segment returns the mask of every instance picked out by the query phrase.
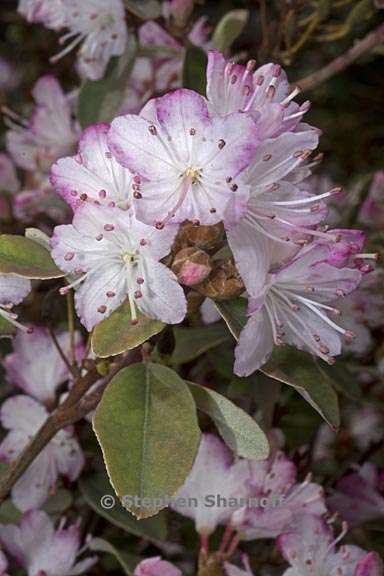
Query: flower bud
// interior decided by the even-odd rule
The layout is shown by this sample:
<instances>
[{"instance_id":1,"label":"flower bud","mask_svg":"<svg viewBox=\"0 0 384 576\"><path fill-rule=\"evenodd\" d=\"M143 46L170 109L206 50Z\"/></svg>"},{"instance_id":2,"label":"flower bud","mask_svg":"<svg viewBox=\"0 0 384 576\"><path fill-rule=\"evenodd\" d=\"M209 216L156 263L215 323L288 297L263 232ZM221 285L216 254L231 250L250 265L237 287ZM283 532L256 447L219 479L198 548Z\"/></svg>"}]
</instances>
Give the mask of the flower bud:
<instances>
[{"instance_id":1,"label":"flower bud","mask_svg":"<svg viewBox=\"0 0 384 576\"><path fill-rule=\"evenodd\" d=\"M224 237L224 228L222 222L215 225L207 226L201 226L188 222L187 222L180 227L177 237L175 245L180 249L187 246L195 246L201 249L210 251L211 250L218 249L222 244Z\"/></svg>"},{"instance_id":2,"label":"flower bud","mask_svg":"<svg viewBox=\"0 0 384 576\"><path fill-rule=\"evenodd\" d=\"M234 264L231 260L228 260L220 263L211 273L208 279L196 288L202 294L215 300L224 300L234 298L240 295L245 289L243 282Z\"/></svg>"},{"instance_id":3,"label":"flower bud","mask_svg":"<svg viewBox=\"0 0 384 576\"><path fill-rule=\"evenodd\" d=\"M177 276L180 283L190 287L201 283L208 277L212 269L209 255L202 250L192 247L184 248L177 253L172 264L172 270Z\"/></svg>"}]
</instances>

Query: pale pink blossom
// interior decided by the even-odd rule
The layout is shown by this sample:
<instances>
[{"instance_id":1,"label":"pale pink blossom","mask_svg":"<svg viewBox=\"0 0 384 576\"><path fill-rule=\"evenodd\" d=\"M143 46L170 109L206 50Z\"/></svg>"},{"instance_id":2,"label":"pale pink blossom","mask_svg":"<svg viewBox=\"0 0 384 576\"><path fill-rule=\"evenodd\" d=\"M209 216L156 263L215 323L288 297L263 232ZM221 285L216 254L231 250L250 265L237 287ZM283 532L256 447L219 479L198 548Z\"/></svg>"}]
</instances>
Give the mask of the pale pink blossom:
<instances>
[{"instance_id":1,"label":"pale pink blossom","mask_svg":"<svg viewBox=\"0 0 384 576\"><path fill-rule=\"evenodd\" d=\"M73 433L73 429L69 427L59 431L44 449L40 453L14 486L11 493L14 504L22 511L38 508L45 502L55 485L59 475L63 475L74 481L79 475L84 464L84 457L81 449ZM6 463L10 463L18 456L47 419L48 413L44 406L29 396L17 395L6 400L2 405L0 411L0 419L3 427L8 433L0 445L0 460Z\"/></svg>"},{"instance_id":2,"label":"pale pink blossom","mask_svg":"<svg viewBox=\"0 0 384 576\"><path fill-rule=\"evenodd\" d=\"M182 575L181 571L172 564L168 562L163 560L159 556L144 559L137 565L133 574L135 576L180 576Z\"/></svg>"},{"instance_id":3,"label":"pale pink blossom","mask_svg":"<svg viewBox=\"0 0 384 576\"><path fill-rule=\"evenodd\" d=\"M255 70L255 61L251 61L245 66L231 62L227 62L222 54L216 50L210 50L208 56L207 79L207 96L210 110L222 115L240 111L247 112L252 114L258 126L259 135L261 139L274 137L284 132L306 130L308 126L301 124L302 117L309 110L309 101L305 102L300 106L293 102L293 98L299 93L298 89L290 90L290 86L286 75L279 65L269 63Z\"/></svg>"},{"instance_id":4,"label":"pale pink blossom","mask_svg":"<svg viewBox=\"0 0 384 576\"><path fill-rule=\"evenodd\" d=\"M15 194L12 199L13 216L18 220L24 223L32 223L36 224L41 219L43 220L42 225L43 227L47 217L55 223L62 223L68 220L69 212L68 208L64 201L58 196L46 182L41 182L36 188L23 190Z\"/></svg>"},{"instance_id":5,"label":"pale pink blossom","mask_svg":"<svg viewBox=\"0 0 384 576\"><path fill-rule=\"evenodd\" d=\"M248 475L247 464L243 461L235 462L232 453L219 438L211 434L205 433L202 437L197 456L191 472L183 486L176 494L176 501L172 506L177 512L194 520L196 530L203 535L210 535L219 524L225 524L229 522L234 510L231 506L218 506L216 501L211 504L205 500L209 496L219 496L223 498L239 498L246 495L245 485ZM178 499L185 499L186 505L177 506ZM188 499L197 499L197 507L195 502Z\"/></svg>"},{"instance_id":6,"label":"pale pink blossom","mask_svg":"<svg viewBox=\"0 0 384 576\"><path fill-rule=\"evenodd\" d=\"M21 303L31 291L31 284L30 280L10 274L0 274L0 316L18 328L25 329L22 325L17 322L17 315L12 310L13 306Z\"/></svg>"},{"instance_id":7,"label":"pale pink blossom","mask_svg":"<svg viewBox=\"0 0 384 576\"><path fill-rule=\"evenodd\" d=\"M7 572L8 564L8 562L6 557L2 551L0 551L0 576L9 576Z\"/></svg>"},{"instance_id":8,"label":"pale pink blossom","mask_svg":"<svg viewBox=\"0 0 384 576\"><path fill-rule=\"evenodd\" d=\"M177 227L168 227L163 230L157 230L138 221L132 212L120 210L116 208L100 207L87 203L76 211L72 224L55 227L52 243L52 256L58 266L68 274L79 274L78 278L69 286L61 290L63 294L72 287L77 287L75 298L76 310L83 324L90 330L99 322L111 314L127 298L130 305L132 323L137 323L137 309L147 316L159 319L167 323L180 323L186 314L186 302L184 293L173 272L159 261L169 253L177 231Z\"/></svg>"},{"instance_id":9,"label":"pale pink blossom","mask_svg":"<svg viewBox=\"0 0 384 576\"><path fill-rule=\"evenodd\" d=\"M117 162L110 152L107 144L108 124L95 124L86 129L81 136L77 153L74 157L60 158L51 168L50 177L51 183L54 188L74 210L85 202L90 202L97 205L113 207L115 206L126 209L131 205L135 187L135 182L131 173Z\"/></svg>"},{"instance_id":10,"label":"pale pink blossom","mask_svg":"<svg viewBox=\"0 0 384 576\"><path fill-rule=\"evenodd\" d=\"M384 486L383 480L374 464L367 462L356 472L346 475L339 480L336 485L336 490L328 499L328 505L332 511L337 511L342 519L347 521L350 526L357 526L363 523L384 518L384 496L383 492Z\"/></svg>"},{"instance_id":11,"label":"pale pink blossom","mask_svg":"<svg viewBox=\"0 0 384 576\"><path fill-rule=\"evenodd\" d=\"M110 149L118 161L142 179L135 200L135 208L138 218L147 223L161 228L168 222L179 223L187 219L206 224L214 224L224 219L231 222L236 221L248 198L248 188L238 178L253 156L257 143L256 127L252 119L245 114L235 113L223 118L209 115L205 98L190 90L181 89L149 102L142 111L140 116L128 115L117 118L112 123L108 138Z\"/></svg>"},{"instance_id":12,"label":"pale pink blossom","mask_svg":"<svg viewBox=\"0 0 384 576\"><path fill-rule=\"evenodd\" d=\"M51 404L56 398L56 392L60 385L71 379L70 371L60 355L49 332L44 328L35 326L32 333L19 332L13 340L13 352L7 355L4 360L4 364L8 381L39 401L39 402ZM70 360L71 339L68 331L57 335L57 340L65 356ZM82 356L84 351L80 333L76 332L75 337L75 345L78 359Z\"/></svg>"},{"instance_id":13,"label":"pale pink blossom","mask_svg":"<svg viewBox=\"0 0 384 576\"><path fill-rule=\"evenodd\" d=\"M380 231L384 226L384 171L378 171L374 175L368 194L359 212L359 222L360 222L371 228L375 228Z\"/></svg>"},{"instance_id":14,"label":"pale pink blossom","mask_svg":"<svg viewBox=\"0 0 384 576\"><path fill-rule=\"evenodd\" d=\"M7 121L10 128L6 135L7 148L16 165L28 171L47 171L52 163L59 157L71 151L78 137L78 130L72 118L71 102L68 96L64 94L57 80L52 76L43 76L37 82L32 91L36 106L30 120L26 121L9 111Z\"/></svg>"},{"instance_id":15,"label":"pale pink blossom","mask_svg":"<svg viewBox=\"0 0 384 576\"><path fill-rule=\"evenodd\" d=\"M265 239L258 267L259 277L255 276L255 271L252 266L242 266L241 271L250 299L248 306L248 321L241 333L235 353L235 373L242 376L250 374L266 362L275 345L289 344L318 356L328 362L341 353L342 336L351 339L354 335L340 326L331 316L338 317L341 312L332 305L339 298L344 296L354 290L361 280L361 273L356 269L345 268L340 269L328 264L329 246L323 243L314 243L305 247L287 264L276 271L268 273L268 257L270 246Z\"/></svg>"},{"instance_id":16,"label":"pale pink blossom","mask_svg":"<svg viewBox=\"0 0 384 576\"><path fill-rule=\"evenodd\" d=\"M0 540L7 551L26 572L30 576L73 576L87 573L97 561L97 557L88 557L78 561L79 555L83 553L84 548L80 548L80 530L78 525L74 524L65 528L65 519L61 520L56 530L51 519L44 511L28 511L21 517L20 526L9 524L0 525Z\"/></svg>"},{"instance_id":17,"label":"pale pink blossom","mask_svg":"<svg viewBox=\"0 0 384 576\"><path fill-rule=\"evenodd\" d=\"M18 11L27 21L34 23L42 23L46 28L50 28L56 30L60 29L65 23L65 7L64 9L65 0L19 0Z\"/></svg>"},{"instance_id":18,"label":"pale pink blossom","mask_svg":"<svg viewBox=\"0 0 384 576\"><path fill-rule=\"evenodd\" d=\"M345 533L344 531L335 539L329 526L320 517L312 515L305 515L299 525L293 530L288 531L278 537L277 542L279 548L284 557L291 566L284 572L283 576L383 576L383 565L378 555L373 552L368 553L359 547L351 545L343 545L338 551L336 546Z\"/></svg>"},{"instance_id":19,"label":"pale pink blossom","mask_svg":"<svg viewBox=\"0 0 384 576\"><path fill-rule=\"evenodd\" d=\"M242 539L251 540L265 538L274 538L300 521L302 516L309 513L321 515L327 512L324 500L324 493L322 487L308 478L303 483L297 482L297 472L295 464L286 457L279 449L273 453L268 459L261 461L247 461L248 469L247 494L250 499L271 499L267 506L254 506L250 504L233 513L231 524L238 532Z\"/></svg>"},{"instance_id":20,"label":"pale pink blossom","mask_svg":"<svg viewBox=\"0 0 384 576\"><path fill-rule=\"evenodd\" d=\"M78 55L78 67L80 74L92 80L97 80L103 77L107 64L112 56L120 56L125 50L127 39L127 28L124 7L122 0L110 0L106 2L102 0L62 0L64 11L64 26L70 30L59 39L61 44L69 41L63 50L50 60L54 63L81 44Z\"/></svg>"}]
</instances>

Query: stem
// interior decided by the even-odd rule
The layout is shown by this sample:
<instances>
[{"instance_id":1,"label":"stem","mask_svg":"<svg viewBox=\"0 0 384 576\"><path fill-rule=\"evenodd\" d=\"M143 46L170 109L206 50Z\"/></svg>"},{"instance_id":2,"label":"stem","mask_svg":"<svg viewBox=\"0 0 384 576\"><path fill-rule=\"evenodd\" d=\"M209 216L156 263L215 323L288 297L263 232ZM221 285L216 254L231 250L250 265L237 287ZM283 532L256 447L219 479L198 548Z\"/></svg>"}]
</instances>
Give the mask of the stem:
<instances>
[{"instance_id":1,"label":"stem","mask_svg":"<svg viewBox=\"0 0 384 576\"><path fill-rule=\"evenodd\" d=\"M78 371L76 354L75 329L74 312L73 295L72 290L66 294L67 308L67 314L68 328L70 336L70 340L71 362L72 366Z\"/></svg>"},{"instance_id":2,"label":"stem","mask_svg":"<svg viewBox=\"0 0 384 576\"><path fill-rule=\"evenodd\" d=\"M58 340L54 331L50 326L48 329L53 342L61 358L67 367L69 371L74 377L78 377L78 373L77 372L71 364L65 354Z\"/></svg>"},{"instance_id":3,"label":"stem","mask_svg":"<svg viewBox=\"0 0 384 576\"><path fill-rule=\"evenodd\" d=\"M0 503L6 498L10 491L17 481L40 453L52 439L59 430L75 423L83 418L96 407L106 387L119 370L131 362L131 355L127 354L111 369L109 373L100 383L100 388L86 398L83 398L90 387L98 381L100 377L94 365L85 376L78 379L73 386L66 399L47 419L29 443L9 466L0 479Z\"/></svg>"},{"instance_id":4,"label":"stem","mask_svg":"<svg viewBox=\"0 0 384 576\"><path fill-rule=\"evenodd\" d=\"M384 41L384 25L383 23L361 40L357 41L353 47L352 47L343 54L319 70L298 81L296 84L304 91L310 90L314 88L345 69L349 66L362 55L370 50Z\"/></svg>"}]
</instances>

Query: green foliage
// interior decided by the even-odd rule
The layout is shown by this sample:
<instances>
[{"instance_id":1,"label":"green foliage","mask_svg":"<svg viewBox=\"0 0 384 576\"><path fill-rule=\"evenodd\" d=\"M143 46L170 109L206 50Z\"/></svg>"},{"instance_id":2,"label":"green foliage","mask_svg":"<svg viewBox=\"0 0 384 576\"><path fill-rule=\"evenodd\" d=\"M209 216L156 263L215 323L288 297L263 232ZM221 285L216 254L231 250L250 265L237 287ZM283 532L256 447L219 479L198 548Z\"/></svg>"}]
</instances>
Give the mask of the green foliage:
<instances>
[{"instance_id":1,"label":"green foliage","mask_svg":"<svg viewBox=\"0 0 384 576\"><path fill-rule=\"evenodd\" d=\"M193 46L188 47L185 53L183 68L183 87L194 90L202 95L206 95L206 75L207 57L205 52L201 48L191 45Z\"/></svg>"},{"instance_id":2,"label":"green foliage","mask_svg":"<svg viewBox=\"0 0 384 576\"><path fill-rule=\"evenodd\" d=\"M157 0L124 0L124 4L127 10L139 18L144 20L151 19L156 19L161 15L162 11L160 2Z\"/></svg>"},{"instance_id":3,"label":"green foliage","mask_svg":"<svg viewBox=\"0 0 384 576\"><path fill-rule=\"evenodd\" d=\"M237 9L227 12L221 19L215 29L212 40L213 45L218 51L225 52L230 49L232 45L242 32L249 18L249 10Z\"/></svg>"},{"instance_id":4,"label":"green foliage","mask_svg":"<svg viewBox=\"0 0 384 576\"><path fill-rule=\"evenodd\" d=\"M229 340L228 333L223 324L216 323L208 326L191 328L183 327L178 327L174 328L175 342L175 347L171 359L172 364L177 365L192 361L209 350L213 349L219 346Z\"/></svg>"},{"instance_id":5,"label":"green foliage","mask_svg":"<svg viewBox=\"0 0 384 576\"><path fill-rule=\"evenodd\" d=\"M268 441L264 433L253 418L225 397L211 389L189 382L188 383L189 387L199 410L207 414L214 421L221 436L232 451L239 456L246 458L257 460L261 460L267 458L269 453L269 446Z\"/></svg>"},{"instance_id":6,"label":"green foliage","mask_svg":"<svg viewBox=\"0 0 384 576\"><path fill-rule=\"evenodd\" d=\"M119 354L132 349L140 345L154 335L159 333L165 326L162 322L148 318L138 311L138 324L132 324L129 302L127 300L108 317L96 326L92 335L92 348L95 354L102 358Z\"/></svg>"},{"instance_id":7,"label":"green foliage","mask_svg":"<svg viewBox=\"0 0 384 576\"><path fill-rule=\"evenodd\" d=\"M26 278L35 279L50 279L63 277L64 273L58 269L51 257L49 251L40 244L30 239L21 236L4 234L0 236L0 273L12 273Z\"/></svg>"},{"instance_id":8,"label":"green foliage","mask_svg":"<svg viewBox=\"0 0 384 576\"><path fill-rule=\"evenodd\" d=\"M94 419L94 429L102 449L105 462L110 480L118 496L124 500L124 496L141 498L139 505L125 499L124 506L139 518L151 517L166 505L162 502L157 505L146 505L143 499L163 499L167 496L173 496L184 482L192 467L199 443L200 435L194 401L188 387L178 375L170 369L160 365L149 363L132 365L120 371L109 384L97 409Z\"/></svg>"}]
</instances>

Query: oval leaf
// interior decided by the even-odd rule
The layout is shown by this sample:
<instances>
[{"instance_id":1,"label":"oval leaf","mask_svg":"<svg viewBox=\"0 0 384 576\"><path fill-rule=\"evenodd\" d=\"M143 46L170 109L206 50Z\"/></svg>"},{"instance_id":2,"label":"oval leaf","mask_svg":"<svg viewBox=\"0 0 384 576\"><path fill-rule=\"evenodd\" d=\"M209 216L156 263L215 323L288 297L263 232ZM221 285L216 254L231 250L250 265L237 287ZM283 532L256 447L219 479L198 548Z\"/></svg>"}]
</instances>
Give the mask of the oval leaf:
<instances>
[{"instance_id":1,"label":"oval leaf","mask_svg":"<svg viewBox=\"0 0 384 576\"><path fill-rule=\"evenodd\" d=\"M243 31L249 17L249 11L242 9L236 9L228 12L224 15L217 25L214 32L212 40L213 46L219 51L224 52L228 50Z\"/></svg>"},{"instance_id":2,"label":"oval leaf","mask_svg":"<svg viewBox=\"0 0 384 576\"><path fill-rule=\"evenodd\" d=\"M305 352L299 351L292 348L280 347L282 348L275 348L270 360L260 370L267 375L296 389L313 408L318 411L323 418L333 429L337 429L340 424L340 418L337 395L331 384L330 380L317 363L315 359Z\"/></svg>"},{"instance_id":3,"label":"oval leaf","mask_svg":"<svg viewBox=\"0 0 384 576\"><path fill-rule=\"evenodd\" d=\"M39 243L22 236L12 235L0 235L0 273L12 273L24 277L32 279L46 279L59 278L65 275L55 264L48 250Z\"/></svg>"},{"instance_id":4,"label":"oval leaf","mask_svg":"<svg viewBox=\"0 0 384 576\"><path fill-rule=\"evenodd\" d=\"M0 338L5 337L10 337L14 336L17 332L17 331L16 327L1 316L0 317Z\"/></svg>"},{"instance_id":5,"label":"oval leaf","mask_svg":"<svg viewBox=\"0 0 384 576\"><path fill-rule=\"evenodd\" d=\"M138 521L121 506L120 502L116 499L115 504L110 508L102 505L103 499L106 495L111 495L113 490L108 478L104 472L99 472L87 477L82 477L79 481L80 490L87 504L99 515L115 526L125 531L138 537L153 540L165 540L167 535L167 529L164 515L160 514L155 518Z\"/></svg>"},{"instance_id":6,"label":"oval leaf","mask_svg":"<svg viewBox=\"0 0 384 576\"><path fill-rule=\"evenodd\" d=\"M101 538L92 538L88 544L88 548L93 551L98 552L109 554L115 557L115 558L120 565L124 573L129 576L133 574L135 568L140 561L140 557L138 557L128 554L123 550L118 549L106 540Z\"/></svg>"},{"instance_id":7,"label":"oval leaf","mask_svg":"<svg viewBox=\"0 0 384 576\"><path fill-rule=\"evenodd\" d=\"M244 327L246 323L246 313L247 303L245 299L239 298L238 299L218 302L215 302L215 306L218 311L227 325L234 338L238 340L241 331Z\"/></svg>"},{"instance_id":8,"label":"oval leaf","mask_svg":"<svg viewBox=\"0 0 384 576\"><path fill-rule=\"evenodd\" d=\"M137 45L134 37L130 35L125 53L121 56L112 58L102 79L95 81L89 80L85 82L80 91L78 102L78 116L80 124L83 129L94 123L103 122L110 122L118 112L125 96L125 89L136 58Z\"/></svg>"},{"instance_id":9,"label":"oval leaf","mask_svg":"<svg viewBox=\"0 0 384 576\"><path fill-rule=\"evenodd\" d=\"M166 506L166 498L174 495L184 482L192 467L197 451L200 438L195 405L193 398L186 384L173 370L157 364L145 363L132 365L120 371L113 379L106 390L98 407L94 419L94 429L102 449L110 481L125 507L139 518L150 517ZM139 502L132 501L135 496L139 498Z\"/></svg>"},{"instance_id":10,"label":"oval leaf","mask_svg":"<svg viewBox=\"0 0 384 576\"><path fill-rule=\"evenodd\" d=\"M157 0L124 0L124 2L126 9L138 17L145 20L150 19L156 19L162 15L162 10L160 2Z\"/></svg>"},{"instance_id":11,"label":"oval leaf","mask_svg":"<svg viewBox=\"0 0 384 576\"><path fill-rule=\"evenodd\" d=\"M231 450L239 456L250 459L257 460L262 460L267 458L269 454L269 444L267 438L262 430L253 418L226 398L213 390L204 387L194 383L188 382L188 384L197 406L200 410L208 415L214 421L220 434Z\"/></svg>"},{"instance_id":12,"label":"oval leaf","mask_svg":"<svg viewBox=\"0 0 384 576\"><path fill-rule=\"evenodd\" d=\"M164 328L164 324L160 321L147 318L138 311L138 324L132 324L129 302L127 300L107 318L98 324L94 330L92 336L92 349L96 356L104 358L105 357L117 355L140 345L154 335L158 333Z\"/></svg>"},{"instance_id":13,"label":"oval leaf","mask_svg":"<svg viewBox=\"0 0 384 576\"><path fill-rule=\"evenodd\" d=\"M192 46L186 49L184 60L183 69L183 87L191 89L196 91L203 95L206 95L206 78L207 56L205 52L200 48L196 46Z\"/></svg>"}]
</instances>

